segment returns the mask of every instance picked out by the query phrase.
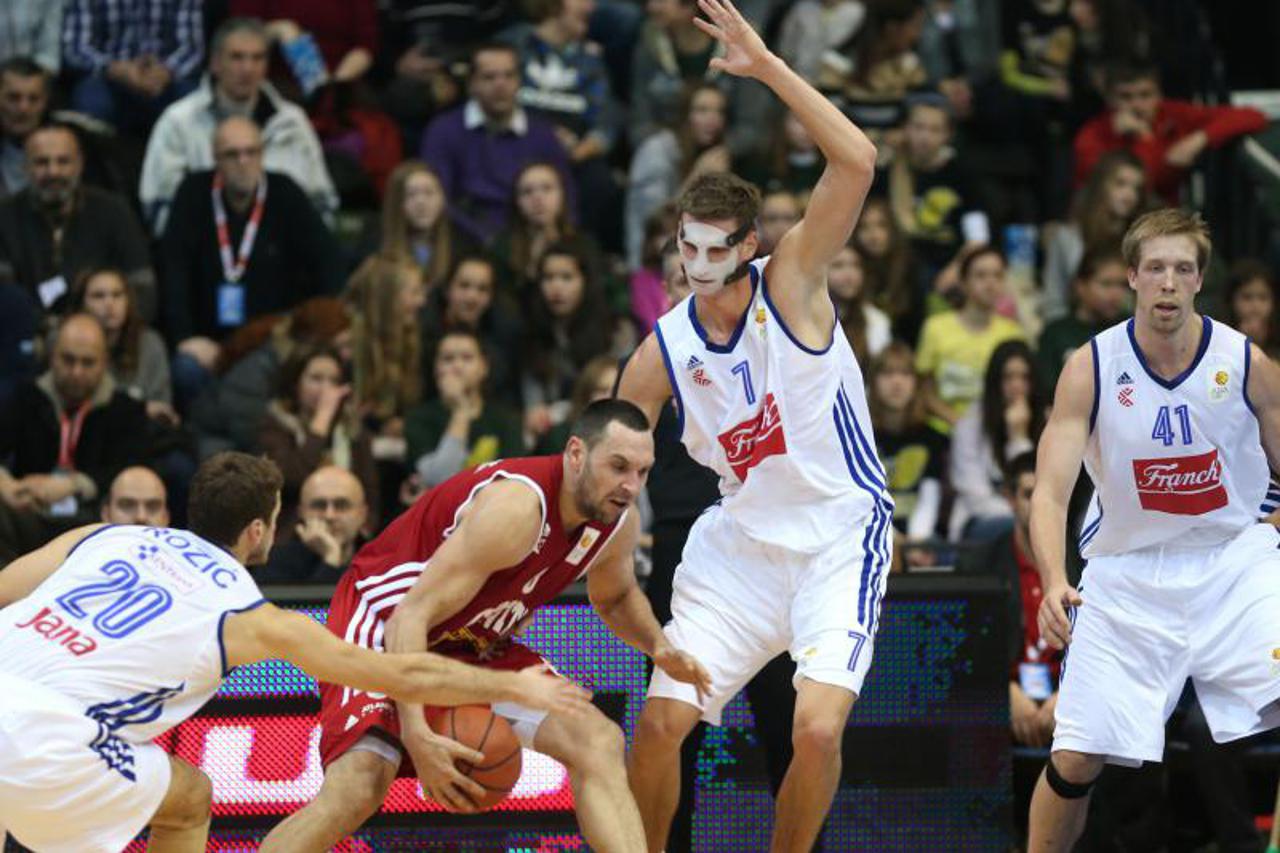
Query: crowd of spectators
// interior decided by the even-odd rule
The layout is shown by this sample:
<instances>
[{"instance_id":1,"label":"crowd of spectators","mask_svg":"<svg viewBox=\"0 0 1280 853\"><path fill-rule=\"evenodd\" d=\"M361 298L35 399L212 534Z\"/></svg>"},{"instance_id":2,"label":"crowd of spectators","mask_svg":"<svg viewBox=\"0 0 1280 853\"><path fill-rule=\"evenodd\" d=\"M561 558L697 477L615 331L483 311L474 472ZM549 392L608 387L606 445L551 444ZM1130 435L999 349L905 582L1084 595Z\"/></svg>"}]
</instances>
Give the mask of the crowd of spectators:
<instances>
[{"instance_id":1,"label":"crowd of spectators","mask_svg":"<svg viewBox=\"0 0 1280 853\"><path fill-rule=\"evenodd\" d=\"M798 221L824 160L807 133L761 86L711 69L718 45L694 24L694 0L541 0L447 4L361 0L185 0L4 2L0 23L0 563L87 518L182 522L186 482L199 459L227 447L269 454L286 474L281 539L264 578L285 582L334 581L356 548L421 492L461 469L506 455L559 451L572 412L608 391L622 359L668 307L679 260L665 249L675 229L672 200L696 175L733 169L762 188L761 253ZM1140 0L746 0L740 4L785 59L878 140L877 178L853 237L827 272L839 325L863 367L880 452L895 496L901 570L954 562L958 545L1001 548L1016 590L1027 593L1029 552L1020 512L1033 451L1065 357L1095 333L1125 317L1130 303L1119 238L1142 211L1180 201L1204 152L1265 127L1261 112L1164 96L1161 77L1177 50ZM1214 259L1219 315L1280 355L1275 271L1255 259ZM1044 703L1020 687L1012 698L1019 740L1041 742Z\"/></svg>"}]
</instances>

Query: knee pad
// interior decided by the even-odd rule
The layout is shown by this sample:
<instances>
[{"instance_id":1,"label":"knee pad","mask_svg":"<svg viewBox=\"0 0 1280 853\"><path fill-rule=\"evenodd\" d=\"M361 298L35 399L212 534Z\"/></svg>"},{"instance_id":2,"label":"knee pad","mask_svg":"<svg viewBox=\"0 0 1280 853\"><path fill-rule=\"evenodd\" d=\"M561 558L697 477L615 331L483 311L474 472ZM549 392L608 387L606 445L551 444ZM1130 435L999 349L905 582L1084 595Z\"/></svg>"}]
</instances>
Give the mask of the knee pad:
<instances>
[{"instance_id":1,"label":"knee pad","mask_svg":"<svg viewBox=\"0 0 1280 853\"><path fill-rule=\"evenodd\" d=\"M1097 777L1085 783L1078 783L1070 782L1060 775L1051 756L1046 765L1046 779L1051 789L1061 798L1071 800L1087 797L1097 781Z\"/></svg>"}]
</instances>

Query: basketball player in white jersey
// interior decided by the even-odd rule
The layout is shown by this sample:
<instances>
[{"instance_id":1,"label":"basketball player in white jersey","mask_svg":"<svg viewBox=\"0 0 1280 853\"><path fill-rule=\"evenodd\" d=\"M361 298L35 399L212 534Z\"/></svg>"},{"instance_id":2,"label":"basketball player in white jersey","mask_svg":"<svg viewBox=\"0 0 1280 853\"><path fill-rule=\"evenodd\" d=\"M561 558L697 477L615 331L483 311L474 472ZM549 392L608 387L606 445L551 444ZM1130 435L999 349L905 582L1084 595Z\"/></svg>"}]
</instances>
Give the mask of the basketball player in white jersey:
<instances>
[{"instance_id":1,"label":"basketball player in white jersey","mask_svg":"<svg viewBox=\"0 0 1280 853\"><path fill-rule=\"evenodd\" d=\"M192 714L214 694L231 668L271 657L287 659L316 678L381 692L408 701L454 704L510 700L577 713L589 707L585 690L532 669L513 674L477 669L430 654L381 654L344 643L311 619L267 605L243 565L264 560L274 535L282 476L271 461L228 452L211 458L196 474L190 490L190 532L158 527L94 525L69 532L0 571L0 846L6 829L35 851L119 851L149 824L151 851L204 851L209 827L211 791L209 779L184 761L166 754L152 739ZM458 756L477 761L482 755L455 743Z\"/></svg>"},{"instance_id":2,"label":"basketball player in white jersey","mask_svg":"<svg viewBox=\"0 0 1280 853\"><path fill-rule=\"evenodd\" d=\"M679 794L679 746L700 718L718 725L724 704L767 662L785 650L797 661L793 760L780 790L772 846L775 851L808 851L819 832L840 778L842 733L869 665L891 547L892 505L872 437L860 370L837 324L824 270L847 242L873 177L876 148L841 112L772 53L728 0L699 0L708 21L696 22L726 48L712 67L758 80L773 90L810 133L826 158L825 172L813 190L803 220L781 237L772 256L755 261L760 192L731 174L707 175L695 180L680 197L678 243L692 294L663 317L626 365L617 394L642 406L653 423L673 396L680 417L682 438L692 458L718 472L723 499L694 523L674 579L668 639L700 660L711 673L713 689L706 698L659 672L654 675L630 756L630 775L652 852L663 849Z\"/></svg>"},{"instance_id":3,"label":"basketball player in white jersey","mask_svg":"<svg viewBox=\"0 0 1280 853\"><path fill-rule=\"evenodd\" d=\"M1083 828L1089 793L1105 762L1132 765L1162 760L1164 725L1189 676L1216 741L1226 742L1280 725L1280 532L1257 520L1267 492L1269 469L1280 470L1280 369L1242 334L1194 311L1211 247L1207 231L1196 215L1168 208L1142 216L1128 231L1122 247L1136 301L1134 318L1099 334L1069 358L1058 386L1052 416L1041 438L1031 520L1032 543L1046 593L1038 616L1042 635L1058 649L1070 643L1061 681L1052 754L1032 797L1029 848L1034 851L1069 851ZM1082 461L1097 490L1079 538L1087 565L1078 591L1068 585L1064 568L1064 537L1068 501Z\"/></svg>"}]
</instances>

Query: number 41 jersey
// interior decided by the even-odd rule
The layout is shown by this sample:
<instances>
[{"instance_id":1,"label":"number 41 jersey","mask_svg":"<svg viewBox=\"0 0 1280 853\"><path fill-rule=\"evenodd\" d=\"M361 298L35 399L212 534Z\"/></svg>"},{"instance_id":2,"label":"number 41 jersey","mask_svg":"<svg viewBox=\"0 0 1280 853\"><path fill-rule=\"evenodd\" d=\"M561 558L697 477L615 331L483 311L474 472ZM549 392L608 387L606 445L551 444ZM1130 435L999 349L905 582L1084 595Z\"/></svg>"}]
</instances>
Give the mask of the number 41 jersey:
<instances>
[{"instance_id":1,"label":"number 41 jersey","mask_svg":"<svg viewBox=\"0 0 1280 853\"><path fill-rule=\"evenodd\" d=\"M57 570L27 597L0 610L0 671L40 684L84 705L86 715L99 721L107 730L132 743L146 742L191 715L217 691L228 669L222 642L223 621L228 614L253 608L264 602L255 582L230 553L184 530L134 526L108 526L82 540Z\"/></svg>"},{"instance_id":2,"label":"number 41 jersey","mask_svg":"<svg viewBox=\"0 0 1280 853\"><path fill-rule=\"evenodd\" d=\"M1246 392L1251 356L1245 335L1204 316L1201 343L1188 370L1168 381L1150 371L1135 338L1133 319L1098 334L1091 342L1095 371L1095 399L1084 463L1097 491L1081 530L1080 545L1084 558L1118 554L1158 545L1211 546L1228 540L1257 520L1267 492L1270 469L1260 441L1259 426Z\"/></svg>"}]
</instances>

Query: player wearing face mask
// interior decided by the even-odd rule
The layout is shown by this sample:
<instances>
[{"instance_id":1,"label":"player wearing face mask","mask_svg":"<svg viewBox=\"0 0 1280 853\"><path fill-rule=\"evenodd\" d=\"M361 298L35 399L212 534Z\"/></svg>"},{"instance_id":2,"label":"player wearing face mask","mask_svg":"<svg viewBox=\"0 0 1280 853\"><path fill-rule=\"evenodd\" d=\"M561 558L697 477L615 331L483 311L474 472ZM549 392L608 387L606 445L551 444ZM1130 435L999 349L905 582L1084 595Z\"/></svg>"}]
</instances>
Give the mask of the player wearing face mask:
<instances>
[{"instance_id":1,"label":"player wearing face mask","mask_svg":"<svg viewBox=\"0 0 1280 853\"><path fill-rule=\"evenodd\" d=\"M724 287L749 275L749 262L740 262L738 252L731 251L740 244L746 236L755 230L755 221L748 222L729 234L712 224L694 221L681 224L679 231L679 240L684 258L683 264L687 279L693 291L704 297L710 297L721 291Z\"/></svg>"},{"instance_id":2,"label":"player wearing face mask","mask_svg":"<svg viewBox=\"0 0 1280 853\"><path fill-rule=\"evenodd\" d=\"M825 272L850 237L872 179L876 148L843 114L773 54L727 0L699 0L708 21L695 22L726 47L711 67L760 80L780 97L814 139L827 163L801 220L780 237L771 255L757 259L760 192L732 174L706 174L692 180L679 200L678 249L692 294L663 316L624 369L617 396L636 402L654 423L668 400L675 397L683 443L694 460L719 474L722 500L701 515L691 530L674 578L668 639L695 654L711 673L711 691L704 696L656 672L631 753L630 776L651 851L663 850L678 796L680 744L700 718L717 725L724 705L763 665L784 651L797 661L794 759L780 790L772 851L808 851L818 834L840 777L840 745L845 723L868 670L891 549L892 503L874 445L859 366L836 321Z\"/></svg>"}]
</instances>

